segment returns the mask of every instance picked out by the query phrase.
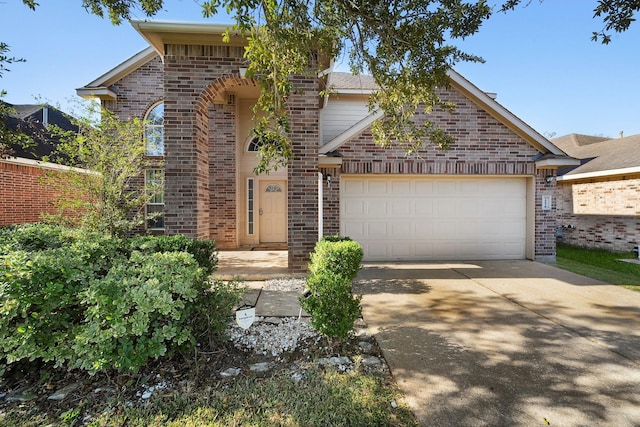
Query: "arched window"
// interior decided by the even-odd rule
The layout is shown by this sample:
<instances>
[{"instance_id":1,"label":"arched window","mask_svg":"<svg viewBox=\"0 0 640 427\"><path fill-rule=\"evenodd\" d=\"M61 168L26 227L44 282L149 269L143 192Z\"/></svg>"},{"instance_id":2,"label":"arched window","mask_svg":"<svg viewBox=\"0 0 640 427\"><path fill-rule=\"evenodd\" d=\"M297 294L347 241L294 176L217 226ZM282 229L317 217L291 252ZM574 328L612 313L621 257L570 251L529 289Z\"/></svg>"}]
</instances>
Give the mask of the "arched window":
<instances>
[{"instance_id":1,"label":"arched window","mask_svg":"<svg viewBox=\"0 0 640 427\"><path fill-rule=\"evenodd\" d=\"M164 103L160 102L150 109L145 118L145 147L147 156L164 156Z\"/></svg>"},{"instance_id":2,"label":"arched window","mask_svg":"<svg viewBox=\"0 0 640 427\"><path fill-rule=\"evenodd\" d=\"M254 137L250 142L247 149L248 152L257 152L259 148L263 143L258 137Z\"/></svg>"}]
</instances>

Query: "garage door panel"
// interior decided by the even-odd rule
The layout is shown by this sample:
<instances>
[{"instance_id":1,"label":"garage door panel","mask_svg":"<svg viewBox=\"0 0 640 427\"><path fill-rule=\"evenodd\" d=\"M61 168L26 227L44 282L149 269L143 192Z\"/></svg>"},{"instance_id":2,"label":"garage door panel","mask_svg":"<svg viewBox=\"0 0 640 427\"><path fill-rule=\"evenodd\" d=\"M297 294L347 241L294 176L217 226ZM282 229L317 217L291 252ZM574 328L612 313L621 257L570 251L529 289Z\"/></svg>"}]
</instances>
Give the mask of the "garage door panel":
<instances>
[{"instance_id":1,"label":"garage door panel","mask_svg":"<svg viewBox=\"0 0 640 427\"><path fill-rule=\"evenodd\" d=\"M438 178L390 176L370 178L342 175L341 202L341 232L363 244L366 260L522 259L525 255L526 227L526 178Z\"/></svg>"},{"instance_id":2,"label":"garage door panel","mask_svg":"<svg viewBox=\"0 0 640 427\"><path fill-rule=\"evenodd\" d=\"M414 234L413 230L414 228L411 222L407 221L401 222L395 222L388 224L391 228L391 233L395 238L399 238L410 237Z\"/></svg>"},{"instance_id":3,"label":"garage door panel","mask_svg":"<svg viewBox=\"0 0 640 427\"><path fill-rule=\"evenodd\" d=\"M387 203L383 200L368 200L365 205L364 211L369 217L374 218L386 218L388 211L387 207Z\"/></svg>"}]
</instances>

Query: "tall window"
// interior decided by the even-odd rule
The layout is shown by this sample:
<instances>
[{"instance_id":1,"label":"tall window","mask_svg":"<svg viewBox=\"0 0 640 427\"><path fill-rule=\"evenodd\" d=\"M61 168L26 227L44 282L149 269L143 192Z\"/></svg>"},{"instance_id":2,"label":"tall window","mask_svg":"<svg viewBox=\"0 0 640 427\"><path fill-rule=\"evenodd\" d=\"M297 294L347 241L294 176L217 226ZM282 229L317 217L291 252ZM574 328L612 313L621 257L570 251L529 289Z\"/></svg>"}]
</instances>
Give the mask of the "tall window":
<instances>
[{"instance_id":1,"label":"tall window","mask_svg":"<svg viewBox=\"0 0 640 427\"><path fill-rule=\"evenodd\" d=\"M160 102L153 107L147 114L145 118L146 125L145 126L145 138L146 156L164 156L164 103Z\"/></svg>"},{"instance_id":2,"label":"tall window","mask_svg":"<svg viewBox=\"0 0 640 427\"><path fill-rule=\"evenodd\" d=\"M248 223L247 221L248 227L247 234L252 235L254 234L254 179L249 177L247 183L248 209Z\"/></svg>"},{"instance_id":3,"label":"tall window","mask_svg":"<svg viewBox=\"0 0 640 427\"><path fill-rule=\"evenodd\" d=\"M145 175L145 187L150 196L151 196L146 206L146 228L152 230L160 230L164 229L164 195L163 186L164 180L164 171L161 169L147 169Z\"/></svg>"}]
</instances>

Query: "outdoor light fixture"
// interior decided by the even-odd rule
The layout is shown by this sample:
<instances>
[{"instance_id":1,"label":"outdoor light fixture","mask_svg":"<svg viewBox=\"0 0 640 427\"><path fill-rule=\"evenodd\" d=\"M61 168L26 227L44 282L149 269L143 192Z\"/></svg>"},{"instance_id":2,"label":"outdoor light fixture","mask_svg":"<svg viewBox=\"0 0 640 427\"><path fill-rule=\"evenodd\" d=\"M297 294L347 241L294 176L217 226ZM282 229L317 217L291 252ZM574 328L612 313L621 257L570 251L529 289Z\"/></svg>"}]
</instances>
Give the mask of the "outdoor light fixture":
<instances>
[{"instance_id":1,"label":"outdoor light fixture","mask_svg":"<svg viewBox=\"0 0 640 427\"><path fill-rule=\"evenodd\" d=\"M551 184L553 181L553 177L554 179L553 175L547 175L545 179L545 180L547 184Z\"/></svg>"},{"instance_id":2,"label":"outdoor light fixture","mask_svg":"<svg viewBox=\"0 0 640 427\"><path fill-rule=\"evenodd\" d=\"M331 174L327 174L326 177L328 187L331 187L331 182L332 178Z\"/></svg>"},{"instance_id":3,"label":"outdoor light fixture","mask_svg":"<svg viewBox=\"0 0 640 427\"><path fill-rule=\"evenodd\" d=\"M246 76L247 71L247 67L239 67L239 74L241 78L245 78Z\"/></svg>"}]
</instances>

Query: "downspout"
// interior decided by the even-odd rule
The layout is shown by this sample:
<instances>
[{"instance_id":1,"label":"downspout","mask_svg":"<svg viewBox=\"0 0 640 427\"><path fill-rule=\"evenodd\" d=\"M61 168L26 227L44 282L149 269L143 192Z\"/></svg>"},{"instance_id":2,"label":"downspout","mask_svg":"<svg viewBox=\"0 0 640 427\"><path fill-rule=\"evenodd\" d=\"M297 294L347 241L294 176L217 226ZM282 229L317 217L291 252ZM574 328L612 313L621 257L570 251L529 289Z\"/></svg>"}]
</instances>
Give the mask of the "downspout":
<instances>
[{"instance_id":1,"label":"downspout","mask_svg":"<svg viewBox=\"0 0 640 427\"><path fill-rule=\"evenodd\" d=\"M318 241L322 240L323 234L323 174L320 172L318 172Z\"/></svg>"}]
</instances>

